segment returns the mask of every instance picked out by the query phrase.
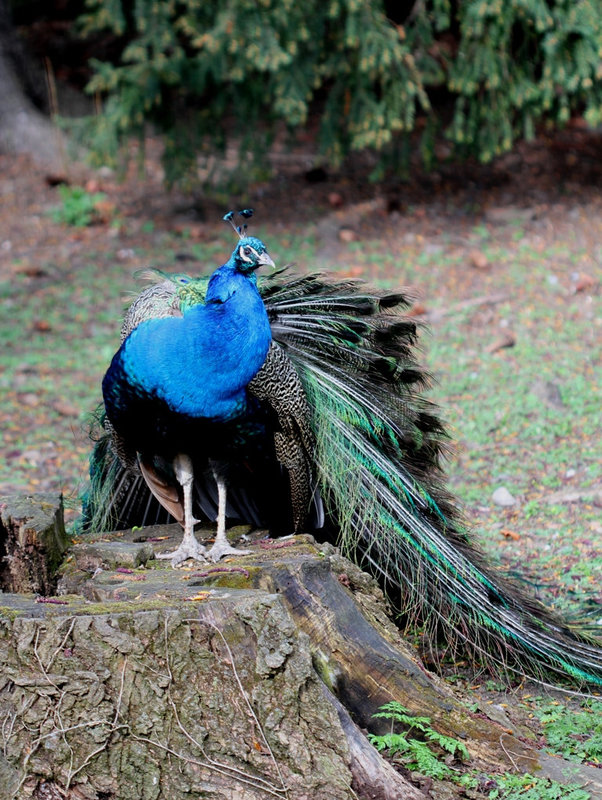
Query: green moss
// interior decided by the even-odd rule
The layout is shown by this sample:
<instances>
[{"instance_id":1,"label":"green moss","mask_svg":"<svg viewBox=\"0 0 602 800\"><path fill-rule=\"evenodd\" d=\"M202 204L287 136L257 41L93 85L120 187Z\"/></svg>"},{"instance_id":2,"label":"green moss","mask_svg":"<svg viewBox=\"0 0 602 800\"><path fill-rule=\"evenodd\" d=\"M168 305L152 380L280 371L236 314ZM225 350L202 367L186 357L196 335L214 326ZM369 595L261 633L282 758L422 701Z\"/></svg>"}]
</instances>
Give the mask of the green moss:
<instances>
[{"instance_id":1,"label":"green moss","mask_svg":"<svg viewBox=\"0 0 602 800\"><path fill-rule=\"evenodd\" d=\"M0 617L3 617L8 620L13 621L19 617L24 616L25 612L24 610L12 608L7 606L0 605Z\"/></svg>"}]
</instances>

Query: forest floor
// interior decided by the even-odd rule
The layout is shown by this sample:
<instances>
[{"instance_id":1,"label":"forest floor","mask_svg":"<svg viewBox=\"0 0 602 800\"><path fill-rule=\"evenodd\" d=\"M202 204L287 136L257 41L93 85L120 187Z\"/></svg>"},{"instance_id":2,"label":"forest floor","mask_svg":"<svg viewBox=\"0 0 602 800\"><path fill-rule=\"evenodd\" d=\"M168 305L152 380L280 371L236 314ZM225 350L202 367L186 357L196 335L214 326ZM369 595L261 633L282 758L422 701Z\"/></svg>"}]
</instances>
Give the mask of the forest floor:
<instances>
[{"instance_id":1,"label":"forest floor","mask_svg":"<svg viewBox=\"0 0 602 800\"><path fill-rule=\"evenodd\" d=\"M117 347L123 303L141 286L134 273L149 266L205 275L224 260L233 246L232 232L220 219L229 207L254 206L253 233L264 238L277 265L294 262L300 271L329 270L381 286L409 286L416 299L409 313L429 325L422 338L424 357L436 381L429 394L448 421L454 445L448 467L450 485L465 507L467 518L487 554L527 585L529 591L573 620L586 616L594 632L602 626L602 449L600 436L602 397L602 142L574 129L554 139L522 146L492 166L446 167L429 176L418 175L409 182L369 183L362 167L331 175L301 158L282 161L275 179L254 185L235 200L225 192L211 200L165 189L155 143L150 145L143 169L119 181L110 171L65 164L63 175L49 175L24 158L0 158L0 495L46 491L65 493L70 521L78 514L78 495L85 482L89 442L87 428L91 411L99 404L101 377ZM492 495L502 487L511 495L512 505L498 505ZM95 205L90 224L74 225L83 222L90 197Z\"/></svg>"}]
</instances>

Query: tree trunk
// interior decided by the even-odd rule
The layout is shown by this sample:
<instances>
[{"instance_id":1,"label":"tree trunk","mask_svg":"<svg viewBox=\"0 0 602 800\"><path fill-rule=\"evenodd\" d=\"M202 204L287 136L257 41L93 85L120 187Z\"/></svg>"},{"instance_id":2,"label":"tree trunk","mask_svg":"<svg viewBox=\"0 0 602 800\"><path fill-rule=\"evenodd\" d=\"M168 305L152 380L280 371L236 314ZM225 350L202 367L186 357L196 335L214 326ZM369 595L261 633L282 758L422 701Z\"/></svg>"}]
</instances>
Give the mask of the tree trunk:
<instances>
[{"instance_id":1,"label":"tree trunk","mask_svg":"<svg viewBox=\"0 0 602 800\"><path fill-rule=\"evenodd\" d=\"M57 596L37 597L5 592L0 600L0 797L106 800L204 797L225 800L259 800L276 796L292 800L423 800L428 796L382 758L367 740L364 729L380 732L391 725L371 717L382 703L395 699L414 713L430 717L435 731L463 740L471 756L470 767L483 771L549 769L543 758L504 726L473 713L450 689L423 668L387 617L382 595L374 581L328 546L316 546L310 536L251 544L252 555L176 570L154 559L155 552L172 548L182 534L176 525L113 534L75 544L61 569ZM11 523L3 531L35 530L37 522ZM21 507L10 499L5 508Z\"/></svg>"},{"instance_id":2,"label":"tree trunk","mask_svg":"<svg viewBox=\"0 0 602 800\"><path fill-rule=\"evenodd\" d=\"M11 56L15 49L13 43L16 37L16 33L11 23L7 4L7 0L0 0L0 153L9 154L28 154L37 162L55 170L60 169L62 158L61 132L34 105L26 95L15 69L14 62Z\"/></svg>"}]
</instances>

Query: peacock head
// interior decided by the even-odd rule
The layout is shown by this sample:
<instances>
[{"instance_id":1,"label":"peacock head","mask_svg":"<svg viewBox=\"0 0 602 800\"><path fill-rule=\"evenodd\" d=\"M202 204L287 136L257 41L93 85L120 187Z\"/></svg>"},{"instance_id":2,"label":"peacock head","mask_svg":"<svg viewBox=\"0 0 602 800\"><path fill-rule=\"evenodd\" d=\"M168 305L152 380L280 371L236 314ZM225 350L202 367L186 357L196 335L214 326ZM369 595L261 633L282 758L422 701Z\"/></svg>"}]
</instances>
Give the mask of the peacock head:
<instances>
[{"instance_id":1,"label":"peacock head","mask_svg":"<svg viewBox=\"0 0 602 800\"><path fill-rule=\"evenodd\" d=\"M250 274L259 267L265 265L275 267L275 264L267 252L265 244L258 238L246 235L247 225L246 223L237 226L234 221L234 212L230 211L222 218L232 226L239 237L239 241L230 259L230 263L234 265L238 270L244 274ZM246 220L250 219L253 214L253 209L248 208L238 212L239 216Z\"/></svg>"},{"instance_id":2,"label":"peacock head","mask_svg":"<svg viewBox=\"0 0 602 800\"><path fill-rule=\"evenodd\" d=\"M267 248L263 242L257 238L248 236L241 238L233 252L230 260L238 270L244 274L249 274L261 266L275 266L274 262L267 252Z\"/></svg>"}]
</instances>

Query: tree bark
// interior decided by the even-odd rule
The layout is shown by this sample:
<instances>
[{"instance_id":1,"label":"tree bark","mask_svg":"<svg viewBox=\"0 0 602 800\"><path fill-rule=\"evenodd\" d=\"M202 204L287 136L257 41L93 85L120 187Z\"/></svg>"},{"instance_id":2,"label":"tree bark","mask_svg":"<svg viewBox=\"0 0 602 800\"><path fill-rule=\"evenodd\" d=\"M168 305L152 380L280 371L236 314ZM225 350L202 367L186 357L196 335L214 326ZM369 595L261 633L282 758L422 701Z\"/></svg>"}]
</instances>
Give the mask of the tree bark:
<instances>
[{"instance_id":1,"label":"tree bark","mask_svg":"<svg viewBox=\"0 0 602 800\"><path fill-rule=\"evenodd\" d=\"M10 55L15 51L13 43L17 35L11 23L8 9L7 0L0 0L0 153L11 154L29 154L36 162L55 170L60 169L62 158L61 132L35 106L24 92L22 84L15 70L14 62Z\"/></svg>"}]
</instances>

